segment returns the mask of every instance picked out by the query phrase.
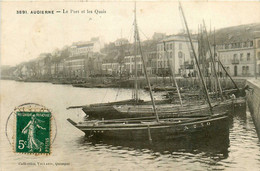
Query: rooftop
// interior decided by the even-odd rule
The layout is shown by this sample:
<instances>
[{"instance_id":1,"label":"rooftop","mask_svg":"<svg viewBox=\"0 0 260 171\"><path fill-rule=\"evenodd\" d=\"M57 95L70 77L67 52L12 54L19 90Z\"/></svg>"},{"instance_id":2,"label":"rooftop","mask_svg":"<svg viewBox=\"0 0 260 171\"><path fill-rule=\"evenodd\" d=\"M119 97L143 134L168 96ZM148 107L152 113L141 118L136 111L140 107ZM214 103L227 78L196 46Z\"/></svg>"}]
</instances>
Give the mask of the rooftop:
<instances>
[{"instance_id":1,"label":"rooftop","mask_svg":"<svg viewBox=\"0 0 260 171\"><path fill-rule=\"evenodd\" d=\"M160 41L159 42L159 43L173 41L189 41L189 39L187 35L172 35L168 36L162 40ZM198 40L195 40L193 37L193 41L196 41Z\"/></svg>"},{"instance_id":2,"label":"rooftop","mask_svg":"<svg viewBox=\"0 0 260 171\"><path fill-rule=\"evenodd\" d=\"M239 42L244 42L252 40L255 38L256 38L260 37L260 23L252 23L254 24L249 24L236 26L224 28L217 30L215 34L216 44L225 44ZM211 36L211 41L213 41L213 36Z\"/></svg>"}]
</instances>

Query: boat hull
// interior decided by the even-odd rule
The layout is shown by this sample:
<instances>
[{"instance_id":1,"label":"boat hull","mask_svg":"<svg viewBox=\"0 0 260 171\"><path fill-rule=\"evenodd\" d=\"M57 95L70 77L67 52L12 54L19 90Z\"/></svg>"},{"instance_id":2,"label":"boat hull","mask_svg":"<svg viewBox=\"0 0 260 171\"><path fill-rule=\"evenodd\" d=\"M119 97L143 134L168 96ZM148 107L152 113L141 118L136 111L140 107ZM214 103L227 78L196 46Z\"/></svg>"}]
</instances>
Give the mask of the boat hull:
<instances>
[{"instance_id":1,"label":"boat hull","mask_svg":"<svg viewBox=\"0 0 260 171\"><path fill-rule=\"evenodd\" d=\"M199 113L199 115L204 115L202 114L208 113L209 109L208 105L196 105L182 106L184 107L173 105L175 104L168 104L166 105L157 105L156 108L159 115L163 117L164 116L168 117L173 115L174 116L186 116L184 115L190 116L195 115ZM144 117L148 116L152 116L154 115L154 111L151 105L140 105L136 106L130 105L114 105L114 108L123 115L125 115L129 117L138 117L142 115ZM246 102L244 98L239 98L241 99L236 99L232 100L232 99L224 101L225 102L212 103L213 108L213 112L223 112L227 111L231 112L235 114L237 110L238 111L241 111L241 109L245 110L246 108Z\"/></svg>"},{"instance_id":2,"label":"boat hull","mask_svg":"<svg viewBox=\"0 0 260 171\"><path fill-rule=\"evenodd\" d=\"M86 115L88 115L90 119L113 119L126 118L130 116L124 115L122 117L122 113L115 109L113 106L116 105L135 104L136 102L132 99L128 100L109 103L97 104L82 107L82 109ZM137 105L151 104L151 102L149 101L145 101L139 100ZM158 100L157 99L156 104L162 104L169 103L169 100Z\"/></svg>"},{"instance_id":3,"label":"boat hull","mask_svg":"<svg viewBox=\"0 0 260 171\"><path fill-rule=\"evenodd\" d=\"M109 118L113 119L114 118L120 118L122 114L115 109L114 110L113 106L96 106L94 107L86 107L82 108L82 109L87 116L91 119L98 119L107 118L105 119Z\"/></svg>"},{"instance_id":4,"label":"boat hull","mask_svg":"<svg viewBox=\"0 0 260 171\"><path fill-rule=\"evenodd\" d=\"M95 123L91 124L78 124L70 122L76 127L85 133L88 138L101 139L119 139L135 141L150 140L151 141L167 140L179 138L186 136L199 135L203 136L208 137L214 134L218 133L222 134L228 130L228 114L222 115L217 115L200 119L194 119L187 122L182 122L178 123L174 122L154 123L133 124L133 125L127 123L118 125L114 124L110 125L95 125Z\"/></svg>"},{"instance_id":5,"label":"boat hull","mask_svg":"<svg viewBox=\"0 0 260 171\"><path fill-rule=\"evenodd\" d=\"M154 111L151 105L125 105L119 106L122 104L115 104L117 105L98 106L86 108L81 109L89 116L90 119L113 119L128 118L143 117L147 117L154 116ZM157 106L157 111L160 118L175 117L190 117L207 116L209 113L209 109L208 105L186 106L182 107L172 104L162 104ZM245 98L240 98L232 100L231 99L224 102L218 103L213 103L213 112L224 112L228 111L231 115L235 115L240 114L244 115L246 110L246 103Z\"/></svg>"}]
</instances>

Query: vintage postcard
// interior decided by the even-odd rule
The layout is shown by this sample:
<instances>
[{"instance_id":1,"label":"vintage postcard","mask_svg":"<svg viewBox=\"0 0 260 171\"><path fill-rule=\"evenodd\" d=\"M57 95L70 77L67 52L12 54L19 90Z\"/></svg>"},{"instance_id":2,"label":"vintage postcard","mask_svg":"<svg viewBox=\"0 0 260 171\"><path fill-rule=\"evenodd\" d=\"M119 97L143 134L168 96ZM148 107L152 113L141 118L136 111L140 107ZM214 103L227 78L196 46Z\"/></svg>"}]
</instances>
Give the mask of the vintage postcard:
<instances>
[{"instance_id":1,"label":"vintage postcard","mask_svg":"<svg viewBox=\"0 0 260 171\"><path fill-rule=\"evenodd\" d=\"M145 170L259 170L260 166L260 13L260 1L79 1L0 1L1 22L0 27L1 60L0 101L0 171L14 170L100 170L104 171Z\"/></svg>"}]
</instances>

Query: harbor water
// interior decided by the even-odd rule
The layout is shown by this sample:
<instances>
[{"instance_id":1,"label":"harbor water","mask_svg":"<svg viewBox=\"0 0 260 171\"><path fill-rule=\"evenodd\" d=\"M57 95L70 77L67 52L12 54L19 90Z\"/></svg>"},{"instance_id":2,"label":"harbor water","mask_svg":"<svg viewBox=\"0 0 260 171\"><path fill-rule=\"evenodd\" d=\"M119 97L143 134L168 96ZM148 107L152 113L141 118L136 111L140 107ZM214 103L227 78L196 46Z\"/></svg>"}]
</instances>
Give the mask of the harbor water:
<instances>
[{"instance_id":1,"label":"harbor water","mask_svg":"<svg viewBox=\"0 0 260 171\"><path fill-rule=\"evenodd\" d=\"M84 121L85 114L79 109L67 110L68 106L81 105L127 99L132 98L132 89L124 89L76 88L69 85L56 85L49 83L30 83L1 80L1 159L2 169L7 170L17 170L18 168L24 170L44 170L42 169L59 170L259 170L260 166L260 145L252 119L249 112L235 116L229 123L229 136L217 136L211 139L206 139L193 137L189 137L179 140L164 141L152 144L147 141L139 142L117 141L110 140L104 141L91 141L84 136L84 133L72 126L66 119L70 118L76 121ZM56 137L52 145L52 150L50 155L36 155L17 154L13 152L13 148L8 139L12 142L13 130L13 115L6 125L7 120L14 108L22 104L31 102L43 105L51 110L54 117L52 131L52 135ZM149 94L144 91L140 91L140 97L149 101ZM160 99L160 94L156 94L156 98ZM7 136L4 132L7 127Z\"/></svg>"}]
</instances>

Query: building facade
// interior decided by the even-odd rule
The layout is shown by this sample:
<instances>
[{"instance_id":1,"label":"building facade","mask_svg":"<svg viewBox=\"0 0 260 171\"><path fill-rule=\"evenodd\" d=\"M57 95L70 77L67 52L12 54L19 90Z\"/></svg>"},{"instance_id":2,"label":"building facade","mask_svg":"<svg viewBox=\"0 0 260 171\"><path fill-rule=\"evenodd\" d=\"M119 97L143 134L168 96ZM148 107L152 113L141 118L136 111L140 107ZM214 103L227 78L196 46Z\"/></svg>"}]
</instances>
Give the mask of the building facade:
<instances>
[{"instance_id":1,"label":"building facade","mask_svg":"<svg viewBox=\"0 0 260 171\"><path fill-rule=\"evenodd\" d=\"M129 44L129 41L128 40L124 38L119 38L121 39L117 39L115 42L115 46L120 46Z\"/></svg>"},{"instance_id":2,"label":"building facade","mask_svg":"<svg viewBox=\"0 0 260 171\"><path fill-rule=\"evenodd\" d=\"M112 63L103 63L102 66L102 73L105 74L112 75L116 76L114 75L119 75L120 71L120 64L116 62Z\"/></svg>"},{"instance_id":3,"label":"building facade","mask_svg":"<svg viewBox=\"0 0 260 171\"><path fill-rule=\"evenodd\" d=\"M138 75L142 75L143 73L143 64L141 58L141 56L139 55L137 55L136 58L135 57L134 55L130 55L132 56L125 56L124 61L124 69L126 70L124 70L126 74L131 75L135 75L135 60L136 59L137 72Z\"/></svg>"},{"instance_id":4,"label":"building facade","mask_svg":"<svg viewBox=\"0 0 260 171\"><path fill-rule=\"evenodd\" d=\"M51 66L51 73L52 77L63 77L65 73L64 74L65 68L64 60L60 60L58 61L52 61Z\"/></svg>"},{"instance_id":5,"label":"building facade","mask_svg":"<svg viewBox=\"0 0 260 171\"><path fill-rule=\"evenodd\" d=\"M252 76L260 74L260 24L251 24L247 25L243 25L234 27L226 28L219 30L216 34L216 44L217 54L220 60L231 75L232 76Z\"/></svg>"},{"instance_id":6,"label":"building facade","mask_svg":"<svg viewBox=\"0 0 260 171\"><path fill-rule=\"evenodd\" d=\"M193 65L194 63L194 58L193 54L191 50L190 43L187 37L186 36L178 35L174 35L166 38L161 41L157 44L157 54L156 71L159 75L163 74L167 74L168 71L169 73L169 64L172 67L174 74L178 75L182 75L186 72L186 68L185 65ZM194 47L197 53L198 46L198 42L195 40L193 40Z\"/></svg>"},{"instance_id":7,"label":"building facade","mask_svg":"<svg viewBox=\"0 0 260 171\"><path fill-rule=\"evenodd\" d=\"M90 41L82 42L73 43L71 47L70 48L70 54L71 56L75 56L84 55L96 52L100 52L100 50L104 47L104 43L101 41L99 37L95 38L91 38L91 40Z\"/></svg>"},{"instance_id":8,"label":"building facade","mask_svg":"<svg viewBox=\"0 0 260 171\"><path fill-rule=\"evenodd\" d=\"M224 28L216 32L216 44L217 54L220 60L232 76L252 76L260 74L260 24L247 24L249 25L244 25L226 28Z\"/></svg>"},{"instance_id":9,"label":"building facade","mask_svg":"<svg viewBox=\"0 0 260 171\"><path fill-rule=\"evenodd\" d=\"M83 55L83 56L70 57L65 60L64 65L65 69L65 73L66 77L73 78L81 78L88 77L89 73L87 71L87 66L86 62L87 60L87 56Z\"/></svg>"},{"instance_id":10,"label":"building facade","mask_svg":"<svg viewBox=\"0 0 260 171\"><path fill-rule=\"evenodd\" d=\"M35 74L39 77L50 77L51 75L51 54L49 53L43 53L41 54L40 54L39 58L36 63L37 73Z\"/></svg>"},{"instance_id":11,"label":"building facade","mask_svg":"<svg viewBox=\"0 0 260 171\"><path fill-rule=\"evenodd\" d=\"M95 38L91 38L91 40L86 42L81 42L73 43L69 51L70 53L69 58L67 58L64 62L65 73L66 77L75 78L85 78L87 77L96 75L101 73L102 71L101 67L102 63L102 61L100 51L104 46L104 44L100 39L99 37Z\"/></svg>"},{"instance_id":12,"label":"building facade","mask_svg":"<svg viewBox=\"0 0 260 171\"><path fill-rule=\"evenodd\" d=\"M147 73L150 75L154 75L156 74L157 58L157 51L152 51L150 52L146 52L144 53L146 58L146 63Z\"/></svg>"},{"instance_id":13,"label":"building facade","mask_svg":"<svg viewBox=\"0 0 260 171\"><path fill-rule=\"evenodd\" d=\"M221 45L217 45L218 53L220 61L221 61L226 68L229 73L233 76L251 76L254 74L255 66L255 56L254 41L248 41L246 42L239 42Z\"/></svg>"},{"instance_id":14,"label":"building facade","mask_svg":"<svg viewBox=\"0 0 260 171\"><path fill-rule=\"evenodd\" d=\"M255 48L256 60L257 60L256 65L256 73L259 77L260 73L260 36L258 37L256 37L255 40L255 44L256 50Z\"/></svg>"}]
</instances>

